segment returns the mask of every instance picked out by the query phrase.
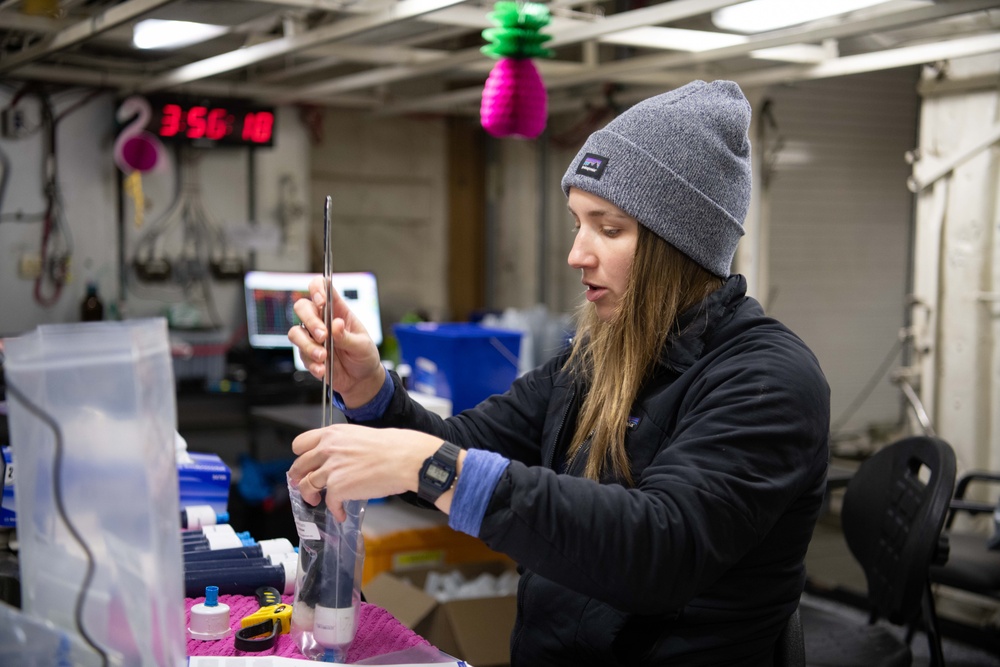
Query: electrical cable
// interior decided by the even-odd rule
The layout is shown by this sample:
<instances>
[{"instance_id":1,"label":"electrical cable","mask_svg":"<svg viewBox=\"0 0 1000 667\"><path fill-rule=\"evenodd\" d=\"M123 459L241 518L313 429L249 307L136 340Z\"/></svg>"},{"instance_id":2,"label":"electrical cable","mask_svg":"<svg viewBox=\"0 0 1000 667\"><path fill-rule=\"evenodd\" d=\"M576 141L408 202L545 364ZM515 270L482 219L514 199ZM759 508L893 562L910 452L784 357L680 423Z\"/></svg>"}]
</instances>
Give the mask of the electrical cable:
<instances>
[{"instance_id":1,"label":"electrical cable","mask_svg":"<svg viewBox=\"0 0 1000 667\"><path fill-rule=\"evenodd\" d=\"M42 269L35 280L33 292L35 301L44 307L50 307L57 302L68 279L70 261L72 254L72 238L63 214L63 204L58 182L57 155L56 145L57 129L56 119L49 98L43 93L38 93L41 103L42 124L46 127L47 148L44 163L44 191L47 201L43 224L40 254ZM43 295L43 286L47 279L53 284L51 294Z\"/></svg>"},{"instance_id":2,"label":"electrical cable","mask_svg":"<svg viewBox=\"0 0 1000 667\"><path fill-rule=\"evenodd\" d=\"M181 247L177 257L169 258L170 277L174 284L182 289L185 298L194 299L193 293L197 290L211 326L221 327L222 323L211 288L210 269L213 259L224 259L229 253L223 230L213 222L202 202L198 166L200 157L190 153L180 153L177 162L177 188L175 196L164 214L150 224L134 245L133 258L129 275L142 281L142 276L139 270L142 264L157 258L157 247L179 222ZM138 295L133 286L136 280L129 280L129 290Z\"/></svg>"},{"instance_id":3,"label":"electrical cable","mask_svg":"<svg viewBox=\"0 0 1000 667\"><path fill-rule=\"evenodd\" d=\"M58 514L72 537L80 546L84 553L86 561L86 570L74 604L74 622L78 632L85 642L100 655L103 667L108 667L110 661L107 653L87 631L83 619L83 608L87 592L93 580L96 570L95 557L78 530L70 520L67 512L60 482L64 453L64 440L60 426L51 415L35 404L15 385L11 383L9 378L5 377L5 391L31 413L52 430L54 437L54 451L52 477L53 497ZM5 354L0 349L0 368L4 366Z\"/></svg>"},{"instance_id":4,"label":"electrical cable","mask_svg":"<svg viewBox=\"0 0 1000 667\"><path fill-rule=\"evenodd\" d=\"M897 340L890 349L889 352L864 387L835 421L831 423L830 432L836 434L867 399L878 384L885 376L904 344L904 340Z\"/></svg>"}]
</instances>

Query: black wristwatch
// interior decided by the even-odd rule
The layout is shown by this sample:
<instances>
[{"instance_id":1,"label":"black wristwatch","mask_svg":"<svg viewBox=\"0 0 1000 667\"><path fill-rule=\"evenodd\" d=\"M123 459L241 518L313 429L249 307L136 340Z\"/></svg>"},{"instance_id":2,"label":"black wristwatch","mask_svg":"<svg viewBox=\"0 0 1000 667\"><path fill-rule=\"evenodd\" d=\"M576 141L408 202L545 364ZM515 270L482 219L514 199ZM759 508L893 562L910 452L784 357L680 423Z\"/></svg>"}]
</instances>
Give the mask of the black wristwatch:
<instances>
[{"instance_id":1,"label":"black wristwatch","mask_svg":"<svg viewBox=\"0 0 1000 667\"><path fill-rule=\"evenodd\" d=\"M458 458L461 448L454 444L447 442L443 442L440 448L430 457L425 460L419 474L418 496L422 499L433 504L440 496L451 488L457 479L457 466Z\"/></svg>"}]
</instances>

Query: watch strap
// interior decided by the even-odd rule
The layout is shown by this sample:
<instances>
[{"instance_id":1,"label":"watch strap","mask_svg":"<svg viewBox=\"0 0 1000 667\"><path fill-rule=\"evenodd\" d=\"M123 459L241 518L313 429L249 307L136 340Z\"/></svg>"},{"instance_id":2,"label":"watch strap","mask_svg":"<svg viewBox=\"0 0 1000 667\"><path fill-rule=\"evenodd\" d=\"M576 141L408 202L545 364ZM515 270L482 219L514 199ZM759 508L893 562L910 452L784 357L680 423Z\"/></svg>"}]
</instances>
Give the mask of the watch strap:
<instances>
[{"instance_id":1,"label":"watch strap","mask_svg":"<svg viewBox=\"0 0 1000 667\"><path fill-rule=\"evenodd\" d=\"M420 472L418 483L418 497L433 504L441 495L453 487L458 478L457 463L461 448L453 443L444 441L436 452L425 460ZM441 465L451 471L450 479L443 487L430 481L425 474L429 466L434 464Z\"/></svg>"}]
</instances>

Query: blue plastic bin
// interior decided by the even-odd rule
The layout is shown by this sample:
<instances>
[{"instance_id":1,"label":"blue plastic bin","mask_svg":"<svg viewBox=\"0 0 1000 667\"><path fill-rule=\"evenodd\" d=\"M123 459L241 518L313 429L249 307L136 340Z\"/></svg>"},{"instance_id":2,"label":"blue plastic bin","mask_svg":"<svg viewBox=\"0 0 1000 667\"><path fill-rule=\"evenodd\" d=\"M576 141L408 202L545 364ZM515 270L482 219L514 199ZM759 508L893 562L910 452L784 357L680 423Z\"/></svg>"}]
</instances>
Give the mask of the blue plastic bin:
<instances>
[{"instance_id":1,"label":"blue plastic bin","mask_svg":"<svg viewBox=\"0 0 1000 667\"><path fill-rule=\"evenodd\" d=\"M519 331L485 327L467 323L418 323L394 325L394 331L399 343L401 360L411 367L411 387L417 391L451 399L453 414L472 407L492 395L506 392L517 375L521 336Z\"/></svg>"}]
</instances>

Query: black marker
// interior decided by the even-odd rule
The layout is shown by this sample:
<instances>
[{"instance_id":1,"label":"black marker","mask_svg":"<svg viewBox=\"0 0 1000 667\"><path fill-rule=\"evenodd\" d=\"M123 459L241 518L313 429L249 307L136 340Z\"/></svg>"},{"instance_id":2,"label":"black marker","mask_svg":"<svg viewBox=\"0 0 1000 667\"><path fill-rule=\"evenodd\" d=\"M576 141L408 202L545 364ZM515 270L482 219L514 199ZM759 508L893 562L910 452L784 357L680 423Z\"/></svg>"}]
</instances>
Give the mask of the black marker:
<instances>
[{"instance_id":1,"label":"black marker","mask_svg":"<svg viewBox=\"0 0 1000 667\"><path fill-rule=\"evenodd\" d=\"M214 560L228 558L264 557L274 554L294 552L294 548L290 541L284 538L277 538L268 540L262 540L254 545L235 548L197 550L184 553L184 559L185 563L201 560Z\"/></svg>"},{"instance_id":2,"label":"black marker","mask_svg":"<svg viewBox=\"0 0 1000 667\"><path fill-rule=\"evenodd\" d=\"M197 597L208 586L217 586L220 594L243 595L253 595L257 589L263 586L273 587L285 594L294 593L296 568L294 560L284 564L244 567L230 567L214 570L197 570L185 572L185 597Z\"/></svg>"}]
</instances>

